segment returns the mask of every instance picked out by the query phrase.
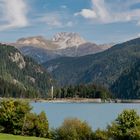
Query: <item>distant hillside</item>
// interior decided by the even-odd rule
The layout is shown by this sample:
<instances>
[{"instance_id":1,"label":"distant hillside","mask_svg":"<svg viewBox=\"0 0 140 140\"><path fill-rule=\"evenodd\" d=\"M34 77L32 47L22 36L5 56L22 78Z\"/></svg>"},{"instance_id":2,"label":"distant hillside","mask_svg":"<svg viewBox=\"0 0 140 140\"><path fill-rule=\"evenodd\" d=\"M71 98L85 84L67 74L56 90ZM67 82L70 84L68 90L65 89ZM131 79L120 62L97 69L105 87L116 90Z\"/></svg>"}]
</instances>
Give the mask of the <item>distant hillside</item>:
<instances>
[{"instance_id":1,"label":"distant hillside","mask_svg":"<svg viewBox=\"0 0 140 140\"><path fill-rule=\"evenodd\" d=\"M15 48L14 47L2 44L0 44L0 89L0 96L5 97L47 97L48 92L50 89L52 81L51 77L48 72L35 62L31 59L27 57L25 57Z\"/></svg>"},{"instance_id":2,"label":"distant hillside","mask_svg":"<svg viewBox=\"0 0 140 140\"><path fill-rule=\"evenodd\" d=\"M136 38L138 39L131 40L121 44L118 44L107 50L103 52L94 55L90 55L76 58L77 57L72 58L68 57L59 58L54 60L52 60L44 64L45 67L53 74L54 78L58 81L60 85L66 85L84 83L94 83L101 84L107 87L111 87L118 78L122 75L124 71L132 67L135 63L140 57L140 38Z\"/></svg>"},{"instance_id":3,"label":"distant hillside","mask_svg":"<svg viewBox=\"0 0 140 140\"><path fill-rule=\"evenodd\" d=\"M116 97L122 98L126 98L126 97L128 98L135 99L139 98L140 100L140 60L138 60L133 66L124 71L121 75L110 88L112 92L113 92Z\"/></svg>"},{"instance_id":4,"label":"distant hillside","mask_svg":"<svg viewBox=\"0 0 140 140\"><path fill-rule=\"evenodd\" d=\"M89 42L84 39L78 34L77 33L59 32L61 33L57 33L51 40L43 38L45 37L40 36L28 37L19 39L16 43L12 43L12 45L16 46L23 54L31 57L37 61L39 63L43 63L50 60L61 57L69 56L71 57L75 57L82 56L90 54L95 54L95 53L103 51L111 47L112 45L113 44L108 44L98 45L95 43Z\"/></svg>"}]
</instances>

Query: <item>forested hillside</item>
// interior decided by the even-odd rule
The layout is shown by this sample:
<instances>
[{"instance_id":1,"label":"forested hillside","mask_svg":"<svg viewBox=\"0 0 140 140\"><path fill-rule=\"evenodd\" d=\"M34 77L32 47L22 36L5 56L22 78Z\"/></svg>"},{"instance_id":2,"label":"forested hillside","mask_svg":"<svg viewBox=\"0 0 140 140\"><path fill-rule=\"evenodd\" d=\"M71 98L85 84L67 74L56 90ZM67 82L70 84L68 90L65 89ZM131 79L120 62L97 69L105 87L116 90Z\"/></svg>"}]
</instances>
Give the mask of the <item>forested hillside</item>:
<instances>
[{"instance_id":1,"label":"forested hillside","mask_svg":"<svg viewBox=\"0 0 140 140\"><path fill-rule=\"evenodd\" d=\"M121 44L118 44L107 50L101 53L100 53L93 55L87 55L89 56L70 58L72 57L66 57L53 60L46 63L44 65L52 74L54 77L59 83L59 85L73 85L83 83L93 83L100 84L106 87L111 87L119 78L124 72L126 70L133 68L133 65L139 60L140 56L140 38L136 38L138 39L131 40ZM130 92L129 94L129 98L133 97L132 92L133 91L128 91ZM128 98L128 96L122 96ZM122 85L118 85L118 87L120 86ZM132 85L130 86L134 86L136 85Z\"/></svg>"},{"instance_id":2,"label":"forested hillside","mask_svg":"<svg viewBox=\"0 0 140 140\"><path fill-rule=\"evenodd\" d=\"M131 98L135 99L139 98L140 100L140 60L138 60L133 66L124 71L120 77L119 77L111 87L112 88L110 88L112 92L113 92L116 97L123 98Z\"/></svg>"},{"instance_id":3,"label":"forested hillside","mask_svg":"<svg viewBox=\"0 0 140 140\"><path fill-rule=\"evenodd\" d=\"M5 97L47 97L47 95L50 89L52 80L51 77L47 71L31 59L27 57L25 57L15 48L14 47L2 44L0 44L0 89L0 96Z\"/></svg>"}]
</instances>

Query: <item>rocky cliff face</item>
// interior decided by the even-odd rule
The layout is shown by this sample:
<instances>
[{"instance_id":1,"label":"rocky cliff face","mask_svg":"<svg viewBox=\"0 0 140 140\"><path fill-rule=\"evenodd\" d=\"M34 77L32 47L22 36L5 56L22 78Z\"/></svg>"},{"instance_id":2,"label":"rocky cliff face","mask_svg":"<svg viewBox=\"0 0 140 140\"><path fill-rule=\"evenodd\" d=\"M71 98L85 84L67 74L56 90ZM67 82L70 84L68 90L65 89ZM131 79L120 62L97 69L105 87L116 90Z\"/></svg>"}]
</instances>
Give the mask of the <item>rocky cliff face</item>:
<instances>
[{"instance_id":1,"label":"rocky cliff face","mask_svg":"<svg viewBox=\"0 0 140 140\"><path fill-rule=\"evenodd\" d=\"M9 59L10 58L12 62L16 62L19 68L21 69L25 68L26 64L26 63L23 57L19 52L14 52L16 53L10 53Z\"/></svg>"}]
</instances>

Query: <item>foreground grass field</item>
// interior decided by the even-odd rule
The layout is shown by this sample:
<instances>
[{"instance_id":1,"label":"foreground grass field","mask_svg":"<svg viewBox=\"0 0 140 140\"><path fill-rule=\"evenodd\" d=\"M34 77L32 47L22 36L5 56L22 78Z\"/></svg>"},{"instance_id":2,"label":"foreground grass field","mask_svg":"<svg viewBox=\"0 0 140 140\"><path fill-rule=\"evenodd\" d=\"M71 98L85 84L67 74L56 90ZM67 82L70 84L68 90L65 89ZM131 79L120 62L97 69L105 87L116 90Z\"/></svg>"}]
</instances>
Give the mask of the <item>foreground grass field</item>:
<instances>
[{"instance_id":1,"label":"foreground grass field","mask_svg":"<svg viewBox=\"0 0 140 140\"><path fill-rule=\"evenodd\" d=\"M6 134L0 134L0 140L49 140L51 139L40 138L34 137L30 137L18 136Z\"/></svg>"}]
</instances>

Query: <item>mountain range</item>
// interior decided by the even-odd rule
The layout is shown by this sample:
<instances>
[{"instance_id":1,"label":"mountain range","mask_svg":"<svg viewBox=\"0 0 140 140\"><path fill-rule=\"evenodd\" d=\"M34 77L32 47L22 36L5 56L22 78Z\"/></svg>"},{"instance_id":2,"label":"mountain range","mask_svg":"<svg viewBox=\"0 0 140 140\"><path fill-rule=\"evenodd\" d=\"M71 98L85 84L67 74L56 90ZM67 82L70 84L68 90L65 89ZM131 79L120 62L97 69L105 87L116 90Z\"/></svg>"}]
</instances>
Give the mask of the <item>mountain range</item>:
<instances>
[{"instance_id":1,"label":"mountain range","mask_svg":"<svg viewBox=\"0 0 140 140\"><path fill-rule=\"evenodd\" d=\"M60 87L65 86L83 84L89 84L94 83L97 85L101 85L109 89L113 94L117 98L128 98L133 99L140 98L140 62L139 64L140 56L140 38L138 38L131 40L118 44L112 46L107 44L101 45L97 45L94 43L88 42L81 37L75 33L57 33L52 39L48 40L40 36L35 37L31 37L19 39L16 43L11 44L16 46L16 48L6 45L1 44L1 76L1 81L10 81L10 83L18 85L20 88L32 91L38 91L39 95L46 98L46 93L48 93L48 90L53 83L51 82L55 80ZM41 64L40 65L35 62L30 58L28 56L32 57L36 61ZM39 70L39 73L36 71Z\"/></svg>"},{"instance_id":2,"label":"mountain range","mask_svg":"<svg viewBox=\"0 0 140 140\"><path fill-rule=\"evenodd\" d=\"M138 77L139 73L139 67L138 63L140 59L140 38L138 38L119 44L115 45L106 51L95 54L78 57L63 57L52 60L49 61L43 64L49 72L51 72L53 77L58 81L59 85L63 86L68 85L74 85L82 83L94 83L103 85L108 88L115 94L119 97L128 98L140 98L140 90L139 92L140 87L139 82L140 84L140 77ZM126 74L126 71L130 71ZM135 89L134 91L131 89ZM125 88L122 87L124 86Z\"/></svg>"},{"instance_id":3,"label":"mountain range","mask_svg":"<svg viewBox=\"0 0 140 140\"><path fill-rule=\"evenodd\" d=\"M56 34L55 34L53 38L51 39L46 39L42 36L38 36L32 37L22 38L18 39L16 43L11 43L11 45L16 46L16 48L20 50L23 54L31 57L37 61L39 63L43 63L50 60L57 58L68 56L69 57L77 57L86 55L90 54L94 54L100 52L101 52L109 48L113 45L112 43L108 44L98 45L95 43L94 43L87 41L78 34L76 33L61 32Z\"/></svg>"}]
</instances>

